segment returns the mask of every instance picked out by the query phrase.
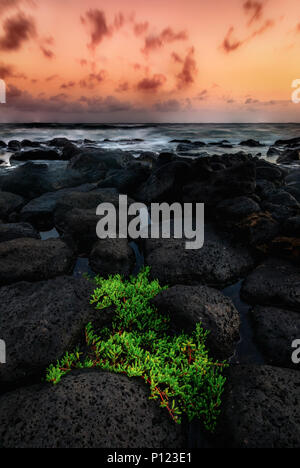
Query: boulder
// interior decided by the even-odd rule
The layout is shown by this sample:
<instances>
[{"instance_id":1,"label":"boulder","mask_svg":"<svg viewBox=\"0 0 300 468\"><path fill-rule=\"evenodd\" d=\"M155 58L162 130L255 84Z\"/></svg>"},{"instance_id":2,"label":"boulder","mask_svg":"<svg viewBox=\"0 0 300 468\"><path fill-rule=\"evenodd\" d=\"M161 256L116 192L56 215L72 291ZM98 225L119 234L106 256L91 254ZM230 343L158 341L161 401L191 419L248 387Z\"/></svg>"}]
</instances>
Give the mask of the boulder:
<instances>
[{"instance_id":1,"label":"boulder","mask_svg":"<svg viewBox=\"0 0 300 468\"><path fill-rule=\"evenodd\" d=\"M0 319L1 338L5 340L7 353L7 362L4 366L0 366L0 380L1 388L28 382L37 374L44 375L47 367L52 363L63 357L66 351L72 352L84 336L84 328L95 314L94 308L88 304L94 288L92 283L84 279L76 279L71 277L63 276L56 279L34 283L20 282L16 284L0 288L0 299L2 311Z\"/></svg>"},{"instance_id":2,"label":"boulder","mask_svg":"<svg viewBox=\"0 0 300 468\"><path fill-rule=\"evenodd\" d=\"M133 196L140 185L146 181L149 176L150 171L145 167L140 164L135 163L126 168L120 169L114 169L107 172L105 179L98 184L98 188L109 188L113 187L117 189L121 193L125 193L131 196Z\"/></svg>"},{"instance_id":3,"label":"boulder","mask_svg":"<svg viewBox=\"0 0 300 468\"><path fill-rule=\"evenodd\" d=\"M287 150L282 153L277 160L277 163L280 164L286 164L299 163L300 161L300 151L299 149L295 149L293 150Z\"/></svg>"},{"instance_id":4,"label":"boulder","mask_svg":"<svg viewBox=\"0 0 300 468\"><path fill-rule=\"evenodd\" d=\"M177 449L186 447L186 439L183 426L174 424L168 414L167 410L160 407L158 401L149 400L149 389L142 381L135 379L130 379L125 376L98 371L89 370L69 374L57 385L39 385L15 391L0 397L0 439L3 447L25 448L115 448L128 450L138 448L173 448Z\"/></svg>"},{"instance_id":5,"label":"boulder","mask_svg":"<svg viewBox=\"0 0 300 468\"><path fill-rule=\"evenodd\" d=\"M248 140L240 142L239 146L254 147L263 147L264 145L260 143L261 142L251 139Z\"/></svg>"},{"instance_id":6,"label":"boulder","mask_svg":"<svg viewBox=\"0 0 300 468\"><path fill-rule=\"evenodd\" d=\"M202 285L192 286L176 285L162 292L152 300L153 305L161 312L169 315L171 319L171 323L178 329L187 331L189 333L193 332L197 323L201 323L204 329L210 332L207 339L207 345L211 354L216 358L222 360L230 358L234 353L236 344L239 339L239 331L240 321L239 314L230 299L226 297L220 292L214 289Z\"/></svg>"},{"instance_id":7,"label":"boulder","mask_svg":"<svg viewBox=\"0 0 300 468\"><path fill-rule=\"evenodd\" d=\"M257 203L252 199L248 197L243 196L231 199L227 199L219 203L216 208L216 212L218 219L227 224L231 224L235 222L238 222L254 213L260 213L261 209L258 203Z\"/></svg>"},{"instance_id":8,"label":"boulder","mask_svg":"<svg viewBox=\"0 0 300 468\"><path fill-rule=\"evenodd\" d=\"M183 284L191 284L200 283L219 288L227 285L232 284L249 272L254 266L254 260L248 248L241 246L236 242L232 242L226 238L223 234L216 233L208 224L205 229L205 240L204 245L201 249L195 250L186 250L185 245L185 239L152 239L146 240L145 247L145 251L146 255L145 260L147 265L151 266L151 274L154 278L158 278L162 284L170 285Z\"/></svg>"},{"instance_id":9,"label":"boulder","mask_svg":"<svg viewBox=\"0 0 300 468\"><path fill-rule=\"evenodd\" d=\"M0 219L2 218L6 219L12 213L21 209L21 207L25 204L25 200L20 196L16 195L13 193L2 191L0 191Z\"/></svg>"},{"instance_id":10,"label":"boulder","mask_svg":"<svg viewBox=\"0 0 300 468\"><path fill-rule=\"evenodd\" d=\"M61 156L55 151L50 149L44 149L38 148L40 149L34 149L30 150L22 151L15 153L11 156L11 160L24 161L48 160L50 161L61 160Z\"/></svg>"},{"instance_id":11,"label":"boulder","mask_svg":"<svg viewBox=\"0 0 300 468\"><path fill-rule=\"evenodd\" d=\"M251 162L239 163L234 165L223 170L214 171L208 166L202 174L203 180L198 179L187 183L183 188L183 202L200 202L205 203L207 207L213 207L217 204L225 199L251 195L255 191L256 183L255 163ZM206 160L203 164L207 164Z\"/></svg>"},{"instance_id":12,"label":"boulder","mask_svg":"<svg viewBox=\"0 0 300 468\"><path fill-rule=\"evenodd\" d=\"M34 228L31 224L27 223L13 223L9 224L0 224L0 243L10 241L15 239L24 238L29 238L40 239L40 235Z\"/></svg>"},{"instance_id":13,"label":"boulder","mask_svg":"<svg viewBox=\"0 0 300 468\"><path fill-rule=\"evenodd\" d=\"M292 237L298 237L300 240L300 215L297 216L293 217L292 217L286 220L286 221L282 227L282 231L284 235Z\"/></svg>"},{"instance_id":14,"label":"boulder","mask_svg":"<svg viewBox=\"0 0 300 468\"><path fill-rule=\"evenodd\" d=\"M251 317L254 328L254 339L264 357L266 363L273 366L298 369L299 365L292 363L292 344L294 340L299 339L300 334L300 314L297 312L281 309L274 307L268 307L256 306L251 312Z\"/></svg>"},{"instance_id":15,"label":"boulder","mask_svg":"<svg viewBox=\"0 0 300 468\"><path fill-rule=\"evenodd\" d=\"M126 165L133 160L133 158L130 153L119 150L106 150L97 148L99 149L86 149L81 152L72 158L69 163L68 168L86 172L92 171L96 171L100 173L104 172L109 169L120 169Z\"/></svg>"},{"instance_id":16,"label":"boulder","mask_svg":"<svg viewBox=\"0 0 300 468\"><path fill-rule=\"evenodd\" d=\"M187 179L188 173L190 167L189 163L182 161L175 161L164 165L163 165L151 174L147 181L145 182L137 192L135 196L137 200L147 203L162 202L181 201L182 197L181 191L184 183Z\"/></svg>"},{"instance_id":17,"label":"boulder","mask_svg":"<svg viewBox=\"0 0 300 468\"><path fill-rule=\"evenodd\" d=\"M34 239L26 238L24 239L17 239L0 243L0 286L6 285L20 281L30 281L32 282L52 278L61 275L70 273L74 265L74 258L73 253L65 243L57 239L51 239L44 241Z\"/></svg>"},{"instance_id":18,"label":"boulder","mask_svg":"<svg viewBox=\"0 0 300 468\"><path fill-rule=\"evenodd\" d=\"M103 277L106 277L110 275L120 274L126 277L129 277L133 269L135 261L135 255L129 244L127 239L119 239L121 238L113 239L108 238L106 239L102 239L97 241L92 250L90 255L89 262L91 269L96 273Z\"/></svg>"},{"instance_id":19,"label":"boulder","mask_svg":"<svg viewBox=\"0 0 300 468\"><path fill-rule=\"evenodd\" d=\"M246 279L243 284L241 292L243 300L251 304L256 304L279 307L295 310L299 312L300 308L300 272L299 268L284 260L272 258L267 260L256 268Z\"/></svg>"},{"instance_id":20,"label":"boulder","mask_svg":"<svg viewBox=\"0 0 300 468\"><path fill-rule=\"evenodd\" d=\"M268 366L231 366L228 375L226 391L222 398L224 402L222 417L219 423L219 433L223 441L222 446L233 448L298 448L300 443L300 396L299 392L300 380L300 373L294 370L276 368Z\"/></svg>"},{"instance_id":21,"label":"boulder","mask_svg":"<svg viewBox=\"0 0 300 468\"><path fill-rule=\"evenodd\" d=\"M54 192L50 192L46 193L39 197L32 200L27 204L23 208L20 213L20 220L31 223L35 226L42 231L46 231L52 229L54 225L54 214L58 201L63 197L68 194L75 192L79 193L83 193L91 191L96 188L96 184L87 184L72 188L62 189Z\"/></svg>"}]
</instances>

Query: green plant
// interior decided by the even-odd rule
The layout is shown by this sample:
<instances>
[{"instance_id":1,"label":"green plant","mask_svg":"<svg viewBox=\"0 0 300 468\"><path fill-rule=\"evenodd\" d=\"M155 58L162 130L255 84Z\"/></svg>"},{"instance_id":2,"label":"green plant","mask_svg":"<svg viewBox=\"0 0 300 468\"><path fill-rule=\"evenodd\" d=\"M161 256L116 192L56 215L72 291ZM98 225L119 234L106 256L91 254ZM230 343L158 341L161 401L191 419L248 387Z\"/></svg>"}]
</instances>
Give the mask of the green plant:
<instances>
[{"instance_id":1,"label":"green plant","mask_svg":"<svg viewBox=\"0 0 300 468\"><path fill-rule=\"evenodd\" d=\"M113 307L115 311L112 327L103 329L96 333L91 322L86 326L85 337L88 352L80 353L78 348L73 354L68 354L54 366L50 366L47 371L47 381L57 384L63 376L75 368L96 368L117 373L123 373L130 377L141 377L150 387L150 399L160 399L161 406L165 407L174 421L180 423L183 412L191 420L195 417L200 418L207 430L213 431L220 411L221 397L224 387L225 379L222 374L225 363L214 362L208 355L205 345L207 334L198 323L191 337L184 333L170 335L170 318L158 312L151 304L150 300L165 288L161 287L157 281L149 281L149 270L147 267L136 277L126 281L119 275L105 279L99 277L95 279L97 287L90 302L100 311L108 307Z\"/></svg>"}]
</instances>

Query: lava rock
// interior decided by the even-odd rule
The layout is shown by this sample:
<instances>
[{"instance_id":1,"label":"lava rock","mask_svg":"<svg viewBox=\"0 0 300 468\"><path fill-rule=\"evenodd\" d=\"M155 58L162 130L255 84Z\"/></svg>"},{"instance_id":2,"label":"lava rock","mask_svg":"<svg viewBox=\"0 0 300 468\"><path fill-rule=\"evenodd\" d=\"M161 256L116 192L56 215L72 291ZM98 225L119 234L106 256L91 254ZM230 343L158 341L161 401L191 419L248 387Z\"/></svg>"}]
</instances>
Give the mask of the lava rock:
<instances>
[{"instance_id":1,"label":"lava rock","mask_svg":"<svg viewBox=\"0 0 300 468\"><path fill-rule=\"evenodd\" d=\"M251 139L244 141L240 142L240 146L255 147L263 147L264 145L257 141L252 139Z\"/></svg>"},{"instance_id":2,"label":"lava rock","mask_svg":"<svg viewBox=\"0 0 300 468\"><path fill-rule=\"evenodd\" d=\"M260 205L252 199L244 196L245 197L237 197L232 199L228 199L221 202L216 206L217 218L228 223L236 222L240 221L244 218L253 214L261 211Z\"/></svg>"},{"instance_id":3,"label":"lava rock","mask_svg":"<svg viewBox=\"0 0 300 468\"><path fill-rule=\"evenodd\" d=\"M45 241L27 238L25 239L17 239L0 243L0 285L6 285L20 281L37 281L52 278L61 275L70 273L74 265L74 258L73 253L62 240L52 239Z\"/></svg>"},{"instance_id":4,"label":"lava rock","mask_svg":"<svg viewBox=\"0 0 300 468\"><path fill-rule=\"evenodd\" d=\"M127 239L120 239L122 238L112 239L108 238L99 240L94 246L90 254L89 263L92 270L96 273L103 277L106 277L110 275L120 274L128 278L132 272L135 260L135 257L133 251L130 247Z\"/></svg>"},{"instance_id":5,"label":"lava rock","mask_svg":"<svg viewBox=\"0 0 300 468\"><path fill-rule=\"evenodd\" d=\"M59 191L45 193L40 197L34 199L24 206L20 213L20 220L31 223L35 226L42 231L46 231L52 229L54 225L54 214L58 201L63 197L68 194L75 192L82 192L82 193L91 191L96 188L96 184L87 184L72 188L57 190Z\"/></svg>"},{"instance_id":6,"label":"lava rock","mask_svg":"<svg viewBox=\"0 0 300 468\"><path fill-rule=\"evenodd\" d=\"M203 285L191 286L177 285L167 290L163 291L152 300L153 305L161 312L168 314L170 316L172 325L175 325L177 329L186 331L189 333L193 332L197 323L201 323L204 329L210 332L207 339L207 344L208 348L214 357L220 360L224 360L233 355L237 341L239 340L239 332L240 320L238 311L235 308L231 300L218 291Z\"/></svg>"},{"instance_id":7,"label":"lava rock","mask_svg":"<svg viewBox=\"0 0 300 468\"><path fill-rule=\"evenodd\" d=\"M25 204L25 200L22 197L15 194L3 191L0 191L0 219L2 218L6 219L11 213L20 209Z\"/></svg>"},{"instance_id":8,"label":"lava rock","mask_svg":"<svg viewBox=\"0 0 300 468\"><path fill-rule=\"evenodd\" d=\"M0 224L0 243L10 241L15 239L24 238L29 238L40 239L40 235L34 228L31 224L27 223L13 223L9 224Z\"/></svg>"},{"instance_id":9,"label":"lava rock","mask_svg":"<svg viewBox=\"0 0 300 468\"><path fill-rule=\"evenodd\" d=\"M211 227L206 225L205 238L204 246L198 250L185 250L185 239L161 239L157 240L153 239L146 240L145 246L146 254L146 264L151 267L151 276L159 279L161 283L168 285L201 283L210 286L220 287L232 284L237 280L242 277L254 267L254 260L249 250L245 247L233 243L214 231Z\"/></svg>"},{"instance_id":10,"label":"lava rock","mask_svg":"<svg viewBox=\"0 0 300 468\"><path fill-rule=\"evenodd\" d=\"M127 449L142 448L179 448L186 447L186 438L182 426L173 423L166 410L160 407L157 401L149 400L149 390L143 382L136 379L130 379L122 375L90 370L86 372L74 372L68 375L57 386L46 385L34 386L16 391L5 395L0 398L0 438L4 448L111 448L115 447Z\"/></svg>"},{"instance_id":11,"label":"lava rock","mask_svg":"<svg viewBox=\"0 0 300 468\"><path fill-rule=\"evenodd\" d=\"M222 435L223 442L222 446L233 448L298 448L300 443L300 396L299 392L300 380L300 373L294 370L276 368L268 366L232 366L228 372L227 387L223 399L223 414L219 424L219 430Z\"/></svg>"},{"instance_id":12,"label":"lava rock","mask_svg":"<svg viewBox=\"0 0 300 468\"><path fill-rule=\"evenodd\" d=\"M16 284L0 288L1 308L0 322L1 336L6 341L7 362L4 366L0 366L0 378L1 388L28 382L38 373L45 375L46 368L51 364L62 358L67 351L72 352L84 335L84 329L95 313L94 308L88 304L94 288L92 283L84 279L77 279L70 277L64 276L51 280L34 283L20 282Z\"/></svg>"},{"instance_id":13,"label":"lava rock","mask_svg":"<svg viewBox=\"0 0 300 468\"><path fill-rule=\"evenodd\" d=\"M183 191L184 196L183 198L184 202L200 202L205 203L207 207L211 207L227 198L233 198L254 193L256 185L256 177L255 164L252 162L245 162L247 163L236 164L223 170L214 172L209 168L206 173L204 180L196 180L188 183L184 186Z\"/></svg>"},{"instance_id":14,"label":"lava rock","mask_svg":"<svg viewBox=\"0 0 300 468\"><path fill-rule=\"evenodd\" d=\"M241 292L243 299L251 304L256 304L280 307L300 311L300 273L299 268L286 261L279 259L272 258L267 260L259 266L248 276L243 284Z\"/></svg>"},{"instance_id":15,"label":"lava rock","mask_svg":"<svg viewBox=\"0 0 300 468\"><path fill-rule=\"evenodd\" d=\"M61 157L56 151L48 149L33 149L31 150L23 151L15 153L11 156L11 160L25 161L48 160L50 161L61 160Z\"/></svg>"},{"instance_id":16,"label":"lava rock","mask_svg":"<svg viewBox=\"0 0 300 468\"><path fill-rule=\"evenodd\" d=\"M293 363L291 358L293 350L291 346L294 340L299 339L300 333L300 316L299 311L297 312L271 307L266 307L256 306L251 312L251 316L255 332L254 337L264 357L267 364L279 367L298 369L299 366Z\"/></svg>"}]
</instances>

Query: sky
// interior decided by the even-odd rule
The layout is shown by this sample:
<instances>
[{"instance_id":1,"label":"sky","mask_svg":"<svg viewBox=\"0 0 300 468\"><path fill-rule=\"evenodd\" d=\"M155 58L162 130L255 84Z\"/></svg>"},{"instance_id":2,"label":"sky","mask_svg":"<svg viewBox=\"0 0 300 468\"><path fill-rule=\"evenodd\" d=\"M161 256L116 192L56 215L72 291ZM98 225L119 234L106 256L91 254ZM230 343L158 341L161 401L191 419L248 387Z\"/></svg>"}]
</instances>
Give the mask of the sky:
<instances>
[{"instance_id":1,"label":"sky","mask_svg":"<svg viewBox=\"0 0 300 468\"><path fill-rule=\"evenodd\" d=\"M292 102L292 82L300 77L300 0L109 0L0 0L0 77L6 84L6 104L0 104L0 122L227 122L300 122L300 105Z\"/></svg>"}]
</instances>

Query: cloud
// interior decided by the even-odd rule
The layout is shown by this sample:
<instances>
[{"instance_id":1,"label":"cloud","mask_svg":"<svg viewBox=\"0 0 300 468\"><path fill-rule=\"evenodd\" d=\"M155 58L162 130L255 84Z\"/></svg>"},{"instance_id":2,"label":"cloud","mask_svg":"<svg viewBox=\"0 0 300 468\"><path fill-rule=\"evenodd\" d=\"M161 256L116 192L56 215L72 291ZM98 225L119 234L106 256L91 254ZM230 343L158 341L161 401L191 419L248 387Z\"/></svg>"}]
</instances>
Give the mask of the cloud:
<instances>
[{"instance_id":1,"label":"cloud","mask_svg":"<svg viewBox=\"0 0 300 468\"><path fill-rule=\"evenodd\" d=\"M40 46L40 50L41 50L45 58L50 59L50 60L54 58L55 56L54 52L49 49L46 48L42 46Z\"/></svg>"},{"instance_id":2,"label":"cloud","mask_svg":"<svg viewBox=\"0 0 300 468\"><path fill-rule=\"evenodd\" d=\"M81 16L81 23L87 26L89 30L90 36L90 42L88 46L92 51L102 42L104 38L112 36L114 32L122 28L126 21L124 15L120 12L115 15L113 23L110 26L108 23L105 14L102 10L96 9L91 9L86 12L84 16Z\"/></svg>"},{"instance_id":3,"label":"cloud","mask_svg":"<svg viewBox=\"0 0 300 468\"><path fill-rule=\"evenodd\" d=\"M147 22L142 22L140 23L135 23L134 26L134 32L136 36L139 36L147 32L147 31L149 27L149 23Z\"/></svg>"},{"instance_id":4,"label":"cloud","mask_svg":"<svg viewBox=\"0 0 300 468\"><path fill-rule=\"evenodd\" d=\"M98 85L104 81L106 79L107 73L105 70L102 70L96 73L91 73L79 82L80 87L84 88L93 89Z\"/></svg>"},{"instance_id":5,"label":"cloud","mask_svg":"<svg viewBox=\"0 0 300 468\"><path fill-rule=\"evenodd\" d=\"M176 52L172 52L171 57L176 63L183 63L183 61L181 57Z\"/></svg>"},{"instance_id":6,"label":"cloud","mask_svg":"<svg viewBox=\"0 0 300 468\"><path fill-rule=\"evenodd\" d=\"M250 26L253 22L258 21L261 19L263 12L263 7L264 7L263 3L258 1L252 0L248 0L244 3L243 7L245 11L251 15L248 25Z\"/></svg>"},{"instance_id":7,"label":"cloud","mask_svg":"<svg viewBox=\"0 0 300 468\"><path fill-rule=\"evenodd\" d=\"M87 113L103 113L126 112L134 110L134 106L130 103L121 101L113 96L108 96L104 98L100 97L89 98L83 95L78 101L69 101L67 95L63 93L53 96L47 99L42 97L35 97L26 91L23 91L14 86L10 85L7 90L7 108L14 109L23 112L42 112L58 114L80 114L84 115Z\"/></svg>"},{"instance_id":8,"label":"cloud","mask_svg":"<svg viewBox=\"0 0 300 468\"><path fill-rule=\"evenodd\" d=\"M153 109L159 112L176 112L180 110L181 109L181 105L179 101L175 99L169 99L171 100L164 101L160 101L156 102Z\"/></svg>"},{"instance_id":9,"label":"cloud","mask_svg":"<svg viewBox=\"0 0 300 468\"><path fill-rule=\"evenodd\" d=\"M195 50L193 46L188 52L183 62L182 70L181 71L177 76L177 86L179 89L187 87L192 84L194 83L196 74L197 74L197 65L196 61L194 57Z\"/></svg>"},{"instance_id":10,"label":"cloud","mask_svg":"<svg viewBox=\"0 0 300 468\"><path fill-rule=\"evenodd\" d=\"M10 77L14 77L14 67L11 65L6 65L2 63L0 63L0 78L2 79L6 79Z\"/></svg>"},{"instance_id":11,"label":"cloud","mask_svg":"<svg viewBox=\"0 0 300 468\"><path fill-rule=\"evenodd\" d=\"M20 49L25 42L35 37L36 35L36 29L34 19L26 16L22 13L19 13L14 16L7 18L3 23L3 30L4 34L0 38L0 50L7 51L15 51Z\"/></svg>"},{"instance_id":12,"label":"cloud","mask_svg":"<svg viewBox=\"0 0 300 468\"><path fill-rule=\"evenodd\" d=\"M234 31L234 27L230 27L225 37L223 42L222 47L224 50L224 51L228 53L236 50L240 47L242 46L245 41L235 40L232 37Z\"/></svg>"},{"instance_id":13,"label":"cloud","mask_svg":"<svg viewBox=\"0 0 300 468\"><path fill-rule=\"evenodd\" d=\"M166 81L166 77L164 75L160 74L156 74L151 78L145 78L140 81L137 85L137 89L142 91L146 91L155 92L161 87L163 86Z\"/></svg>"},{"instance_id":14,"label":"cloud","mask_svg":"<svg viewBox=\"0 0 300 468\"><path fill-rule=\"evenodd\" d=\"M59 87L62 89L68 89L72 88L77 84L73 81L68 81L70 82L64 83Z\"/></svg>"},{"instance_id":15,"label":"cloud","mask_svg":"<svg viewBox=\"0 0 300 468\"><path fill-rule=\"evenodd\" d=\"M94 49L102 42L103 38L111 35L111 32L108 26L106 18L104 12L97 9L91 9L87 11L84 17L82 15L81 20L82 24L88 25L90 28L90 42L88 45L89 48Z\"/></svg>"},{"instance_id":16,"label":"cloud","mask_svg":"<svg viewBox=\"0 0 300 468\"><path fill-rule=\"evenodd\" d=\"M199 94L198 92L198 95L196 97L196 99L201 101L206 100L208 96L208 92L207 89L202 90Z\"/></svg>"},{"instance_id":17,"label":"cloud","mask_svg":"<svg viewBox=\"0 0 300 468\"><path fill-rule=\"evenodd\" d=\"M46 77L45 81L48 82L49 82L58 78L59 78L59 75L55 74L53 75L49 75L51 76Z\"/></svg>"},{"instance_id":18,"label":"cloud","mask_svg":"<svg viewBox=\"0 0 300 468\"><path fill-rule=\"evenodd\" d=\"M167 27L158 35L150 35L145 38L145 43L142 52L147 55L149 53L155 50L162 48L166 44L171 43L177 41L184 41L188 39L188 35L186 31L174 32L171 27Z\"/></svg>"},{"instance_id":19,"label":"cloud","mask_svg":"<svg viewBox=\"0 0 300 468\"><path fill-rule=\"evenodd\" d=\"M130 88L129 83L127 81L123 81L122 83L121 81L115 90L117 92L127 92Z\"/></svg>"},{"instance_id":20,"label":"cloud","mask_svg":"<svg viewBox=\"0 0 300 468\"><path fill-rule=\"evenodd\" d=\"M230 27L228 31L222 44L222 49L227 53L229 53L235 51L255 37L261 35L266 31L274 26L274 24L275 24L273 20L266 20L264 24L259 28L253 31L249 36L242 40L237 40L232 37L234 32L234 27Z\"/></svg>"}]
</instances>

